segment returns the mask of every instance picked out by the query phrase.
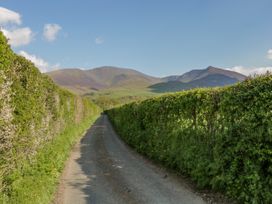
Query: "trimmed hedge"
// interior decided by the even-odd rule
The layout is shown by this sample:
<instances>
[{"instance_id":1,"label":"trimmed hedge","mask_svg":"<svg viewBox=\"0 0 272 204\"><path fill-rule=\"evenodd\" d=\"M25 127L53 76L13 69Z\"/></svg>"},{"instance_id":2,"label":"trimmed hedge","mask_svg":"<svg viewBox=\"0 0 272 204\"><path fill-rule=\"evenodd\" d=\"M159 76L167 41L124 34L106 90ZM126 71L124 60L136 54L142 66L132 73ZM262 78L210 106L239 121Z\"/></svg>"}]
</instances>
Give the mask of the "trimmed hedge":
<instances>
[{"instance_id":1,"label":"trimmed hedge","mask_svg":"<svg viewBox=\"0 0 272 204\"><path fill-rule=\"evenodd\" d=\"M224 192L229 196L243 203L272 203L272 79L272 75L267 74L253 79L248 79L241 83L226 88L200 89L191 90L147 100L139 103L135 102L118 108L112 109L107 112L116 130L126 142L151 158L162 162L166 165L191 176L200 187L209 187Z\"/></svg>"},{"instance_id":2,"label":"trimmed hedge","mask_svg":"<svg viewBox=\"0 0 272 204\"><path fill-rule=\"evenodd\" d=\"M50 78L44 75L29 61L22 57L15 54L10 48L4 35L0 31L0 201L2 196L9 197L13 191L12 187L17 180L11 177L16 171L19 175L28 164L29 168L37 161L37 155L47 145L71 126L80 125L84 121L91 119L98 115L100 109L88 100L75 95L56 86Z\"/></svg>"}]
</instances>

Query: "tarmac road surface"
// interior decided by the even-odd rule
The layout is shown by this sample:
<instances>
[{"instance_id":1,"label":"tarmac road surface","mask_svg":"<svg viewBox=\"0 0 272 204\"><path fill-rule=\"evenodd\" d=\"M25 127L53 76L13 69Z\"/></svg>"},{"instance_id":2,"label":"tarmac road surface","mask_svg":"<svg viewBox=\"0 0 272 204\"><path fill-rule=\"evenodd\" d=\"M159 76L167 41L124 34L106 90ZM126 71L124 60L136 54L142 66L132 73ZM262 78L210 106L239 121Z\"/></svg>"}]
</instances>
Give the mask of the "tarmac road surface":
<instances>
[{"instance_id":1,"label":"tarmac road surface","mask_svg":"<svg viewBox=\"0 0 272 204\"><path fill-rule=\"evenodd\" d=\"M75 204L130 204L138 203L141 204L147 203L166 204L170 203L177 204L198 204L205 203L201 197L193 192L190 188L174 175L157 166L134 151L120 140L113 129L106 115L101 115L101 117L95 122L82 139L74 148L66 164L54 203Z\"/></svg>"}]
</instances>

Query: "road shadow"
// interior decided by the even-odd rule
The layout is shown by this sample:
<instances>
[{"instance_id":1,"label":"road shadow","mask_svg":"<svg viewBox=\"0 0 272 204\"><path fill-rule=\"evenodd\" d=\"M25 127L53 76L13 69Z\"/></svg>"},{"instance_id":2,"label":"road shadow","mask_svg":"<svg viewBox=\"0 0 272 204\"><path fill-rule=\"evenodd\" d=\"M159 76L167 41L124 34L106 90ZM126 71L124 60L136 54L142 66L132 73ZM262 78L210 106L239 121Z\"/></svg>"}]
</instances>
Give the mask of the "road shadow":
<instances>
[{"instance_id":1,"label":"road shadow","mask_svg":"<svg viewBox=\"0 0 272 204\"><path fill-rule=\"evenodd\" d=\"M76 162L79 166L81 170L82 178L72 182L70 185L79 190L82 195L81 195L84 199L85 203L101 203L105 204L120 203L137 203L133 194L127 186L124 178L121 172L120 166L117 165L116 161L117 157L116 152L119 147L116 143L113 142L111 133L108 129L109 123L106 115L101 115L87 132L80 142L80 156L76 160Z\"/></svg>"}]
</instances>

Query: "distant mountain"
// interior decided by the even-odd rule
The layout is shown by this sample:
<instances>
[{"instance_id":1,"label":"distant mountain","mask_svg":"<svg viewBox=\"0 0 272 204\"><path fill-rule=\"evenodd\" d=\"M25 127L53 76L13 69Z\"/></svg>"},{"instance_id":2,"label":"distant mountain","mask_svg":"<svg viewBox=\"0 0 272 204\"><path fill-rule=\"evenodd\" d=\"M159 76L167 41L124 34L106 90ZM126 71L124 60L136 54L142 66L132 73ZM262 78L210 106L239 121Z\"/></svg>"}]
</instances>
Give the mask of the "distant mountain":
<instances>
[{"instance_id":1,"label":"distant mountain","mask_svg":"<svg viewBox=\"0 0 272 204\"><path fill-rule=\"evenodd\" d=\"M207 76L213 75L217 75L217 76L221 75L236 79L236 80L241 81L245 79L247 77L237 72L235 72L210 66L203 70L193 70L182 75L180 77L178 80L184 82L188 82L206 77Z\"/></svg>"},{"instance_id":2,"label":"distant mountain","mask_svg":"<svg viewBox=\"0 0 272 204\"><path fill-rule=\"evenodd\" d=\"M193 70L181 75L175 75L162 78L153 77L142 73L132 69L128 69L109 66L105 66L87 70L75 69L68 69L58 70L47 73L57 84L74 92L81 94L87 94L95 91L110 90L114 90L122 88L127 90L144 89L157 93L177 91L199 87L212 87L229 85L245 79L246 77L239 73L210 66L202 70Z\"/></svg>"},{"instance_id":3,"label":"distant mountain","mask_svg":"<svg viewBox=\"0 0 272 204\"><path fill-rule=\"evenodd\" d=\"M46 73L48 75L59 85L69 89L75 92L82 94L90 92L94 90L101 90L111 88L125 87L130 88L136 88L147 87L153 84L163 81L159 78L149 76L135 70L115 67L107 66L103 66L105 67L100 67L88 70L74 69L68 69L58 70Z\"/></svg>"},{"instance_id":4,"label":"distant mountain","mask_svg":"<svg viewBox=\"0 0 272 204\"><path fill-rule=\"evenodd\" d=\"M224 86L236 83L237 82L242 81L247 77L239 73L210 66L205 69L201 70L193 70L186 73L182 75L177 75L166 77L162 79L164 82L152 85L150 87L152 91L161 93L162 92L180 91L183 90L199 87L211 87Z\"/></svg>"},{"instance_id":5,"label":"distant mountain","mask_svg":"<svg viewBox=\"0 0 272 204\"><path fill-rule=\"evenodd\" d=\"M181 75L170 75L172 76L163 77L162 80L164 82L177 81L180 76Z\"/></svg>"}]
</instances>

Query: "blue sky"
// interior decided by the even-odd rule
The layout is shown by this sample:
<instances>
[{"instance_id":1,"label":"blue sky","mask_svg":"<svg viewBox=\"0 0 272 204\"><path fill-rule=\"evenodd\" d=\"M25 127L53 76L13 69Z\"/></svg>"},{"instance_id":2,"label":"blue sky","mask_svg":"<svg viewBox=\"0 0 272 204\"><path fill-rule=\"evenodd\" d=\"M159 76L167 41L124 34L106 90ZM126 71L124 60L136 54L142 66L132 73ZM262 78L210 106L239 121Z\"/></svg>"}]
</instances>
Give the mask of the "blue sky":
<instances>
[{"instance_id":1,"label":"blue sky","mask_svg":"<svg viewBox=\"0 0 272 204\"><path fill-rule=\"evenodd\" d=\"M229 68L247 74L255 70L271 70L272 58L272 0L266 0L185 0L83 0L79 1L73 0L66 1L62 0L0 0L0 7L2 7L2 16L0 11L0 24L6 35L12 37L17 36L12 47L17 52L34 61L44 71L60 68L74 67L89 68L106 65L134 68L147 74L158 76L164 76L174 74L181 74L192 69L200 69L211 65L224 68ZM20 38L13 31L23 28L27 29L17 31L23 33ZM3 8L18 14L17 19L14 13L12 17Z\"/></svg>"}]
</instances>

